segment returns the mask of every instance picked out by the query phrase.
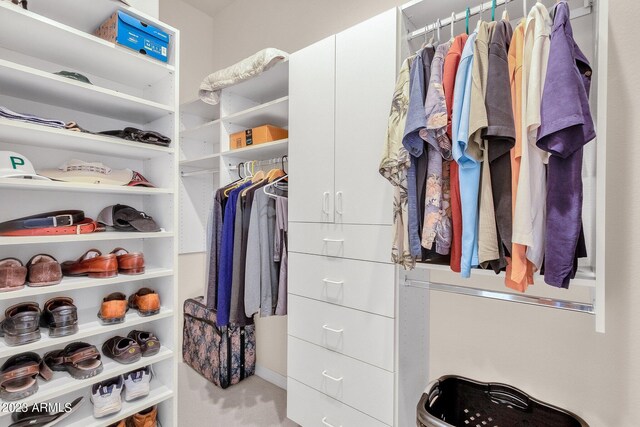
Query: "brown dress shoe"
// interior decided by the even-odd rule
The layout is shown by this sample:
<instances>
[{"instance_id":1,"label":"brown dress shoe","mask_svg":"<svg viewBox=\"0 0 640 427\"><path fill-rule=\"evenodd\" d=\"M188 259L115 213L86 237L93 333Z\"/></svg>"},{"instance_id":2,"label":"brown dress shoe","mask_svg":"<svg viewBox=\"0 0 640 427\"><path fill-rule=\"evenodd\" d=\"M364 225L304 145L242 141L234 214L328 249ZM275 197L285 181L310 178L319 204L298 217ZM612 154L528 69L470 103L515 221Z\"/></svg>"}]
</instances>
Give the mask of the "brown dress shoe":
<instances>
[{"instance_id":1,"label":"brown dress shoe","mask_svg":"<svg viewBox=\"0 0 640 427\"><path fill-rule=\"evenodd\" d=\"M23 266L22 262L15 258L7 258L0 260L0 292L18 290L24 288L27 272L27 268Z\"/></svg>"},{"instance_id":2,"label":"brown dress shoe","mask_svg":"<svg viewBox=\"0 0 640 427\"><path fill-rule=\"evenodd\" d=\"M119 420L121 421L112 424L107 427L126 427L126 420Z\"/></svg>"},{"instance_id":3,"label":"brown dress shoe","mask_svg":"<svg viewBox=\"0 0 640 427\"><path fill-rule=\"evenodd\" d=\"M76 261L67 261L62 264L62 270L65 276L80 276L87 275L91 278L107 278L117 276L118 270L118 262L115 254L102 255L100 251L96 249L90 249Z\"/></svg>"},{"instance_id":4,"label":"brown dress shoe","mask_svg":"<svg viewBox=\"0 0 640 427\"><path fill-rule=\"evenodd\" d=\"M125 293L116 292L104 297L98 316L104 324L115 324L124 322L126 314L128 310L128 304Z\"/></svg>"},{"instance_id":5,"label":"brown dress shoe","mask_svg":"<svg viewBox=\"0 0 640 427\"><path fill-rule=\"evenodd\" d=\"M126 249L118 247L110 253L116 255L118 263L118 269L120 274L133 275L144 274L145 268L144 255L140 252L129 253Z\"/></svg>"},{"instance_id":6,"label":"brown dress shoe","mask_svg":"<svg viewBox=\"0 0 640 427\"><path fill-rule=\"evenodd\" d=\"M130 417L127 421L128 427L157 427L157 406L153 406L142 411Z\"/></svg>"},{"instance_id":7,"label":"brown dress shoe","mask_svg":"<svg viewBox=\"0 0 640 427\"><path fill-rule=\"evenodd\" d=\"M158 314L160 311L160 297L154 290L147 288L142 288L129 297L129 307L138 311L141 316L148 316Z\"/></svg>"},{"instance_id":8,"label":"brown dress shoe","mask_svg":"<svg viewBox=\"0 0 640 427\"><path fill-rule=\"evenodd\" d=\"M32 287L39 287L59 284L62 280L63 277L61 267L57 260L50 255L44 254L38 254L31 258L31 260L27 263L28 275L28 285Z\"/></svg>"}]
</instances>

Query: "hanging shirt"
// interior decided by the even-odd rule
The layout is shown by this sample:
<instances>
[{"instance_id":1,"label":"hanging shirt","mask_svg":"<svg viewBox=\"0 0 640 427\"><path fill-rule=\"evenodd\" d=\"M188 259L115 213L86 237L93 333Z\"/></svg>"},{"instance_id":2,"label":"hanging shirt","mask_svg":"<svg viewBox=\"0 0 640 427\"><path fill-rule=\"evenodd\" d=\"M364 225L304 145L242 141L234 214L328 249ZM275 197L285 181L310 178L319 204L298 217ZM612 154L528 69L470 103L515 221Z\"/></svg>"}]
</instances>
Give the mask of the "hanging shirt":
<instances>
[{"instance_id":1,"label":"hanging shirt","mask_svg":"<svg viewBox=\"0 0 640 427\"><path fill-rule=\"evenodd\" d=\"M286 315L287 311L288 259L287 245L288 237L288 199L285 197L280 197L276 199L276 227L274 243L274 261L279 262L279 285L277 303L275 311L275 315Z\"/></svg>"},{"instance_id":2,"label":"hanging shirt","mask_svg":"<svg viewBox=\"0 0 640 427\"><path fill-rule=\"evenodd\" d=\"M447 161L450 167L451 218L452 226L452 232L450 252L450 269L455 272L460 272L460 267L462 240L462 218L459 179L459 171L458 164L454 161ZM444 62L443 79L443 87L447 109L447 135L453 141L452 127L453 105L455 82L462 52L468 38L467 34L464 33L454 38L450 48L446 55Z\"/></svg>"},{"instance_id":3,"label":"hanging shirt","mask_svg":"<svg viewBox=\"0 0 640 427\"><path fill-rule=\"evenodd\" d=\"M524 49L524 37L525 21L523 20L516 28L508 52L508 59L512 105L515 129L515 137L514 146L510 153L512 177L512 215L515 215L516 198L519 193L519 183L522 149L524 138L522 130L522 72ZM507 267L505 282L506 286L517 291L524 292L528 285L533 284L533 265L526 257L526 247L513 241L512 246L510 263Z\"/></svg>"},{"instance_id":4,"label":"hanging shirt","mask_svg":"<svg viewBox=\"0 0 640 427\"><path fill-rule=\"evenodd\" d=\"M447 133L448 116L443 84L444 59L451 46L452 42L447 42L437 47L432 63L429 84L425 101L426 127L420 131L420 136L428 143L427 154L428 160L426 190L426 196L424 202L424 213L422 237L422 246L427 249L431 249L435 241L435 251L442 255L448 255L450 251L451 239L451 216L449 170L449 164L444 161L452 159L451 146L451 141Z\"/></svg>"},{"instance_id":5,"label":"hanging shirt","mask_svg":"<svg viewBox=\"0 0 640 427\"><path fill-rule=\"evenodd\" d=\"M207 307L213 308L217 308L217 299L218 271L222 237L223 215L223 199L225 199L224 192L224 188L217 190L214 196L207 226L207 245L208 259L206 275L207 279L207 290L206 301Z\"/></svg>"},{"instance_id":6,"label":"hanging shirt","mask_svg":"<svg viewBox=\"0 0 640 427\"><path fill-rule=\"evenodd\" d=\"M472 82L470 117L469 144L480 150L482 163L481 170L479 203L478 246L478 262L484 268L491 266L498 273L504 266L499 263L500 256L498 246L498 240L490 175L490 167L487 148L482 135L488 125L486 105L486 90L488 77L489 45L496 22L480 22L474 49L474 60L472 72Z\"/></svg>"},{"instance_id":7,"label":"hanging shirt","mask_svg":"<svg viewBox=\"0 0 640 427\"><path fill-rule=\"evenodd\" d=\"M510 254L512 245L512 203L511 166L510 151L515 143L515 126L513 114L511 94L508 55L511 40L513 36L513 30L509 21L503 20L496 24L489 47L488 73L486 103L487 121L488 125L484 133L490 166L490 176L495 214L495 219L498 236L499 264L504 267L507 263L506 256Z\"/></svg>"},{"instance_id":8,"label":"hanging shirt","mask_svg":"<svg viewBox=\"0 0 640 427\"><path fill-rule=\"evenodd\" d=\"M390 181L394 188L394 201L393 205L394 221L394 237L392 247L392 262L402 265L406 269L412 269L415 265L415 259L410 253L407 229L408 219L407 172L410 165L410 155L402 145L407 112L409 101L409 88L410 68L413 57L405 60L402 65L397 79L388 124L387 135L379 168L380 174Z\"/></svg>"},{"instance_id":9,"label":"hanging shirt","mask_svg":"<svg viewBox=\"0 0 640 427\"><path fill-rule=\"evenodd\" d=\"M416 162L418 157L422 156L424 148L424 142L419 135L419 131L426 126L426 118L424 112L424 102L426 93L426 89L424 83L424 66L421 53L414 58L410 68L410 81L409 104L408 108L405 128L402 143L404 147L411 156L410 163L407 173L408 219L408 226L410 254L414 257L419 257L422 253L420 241L419 227L418 209L417 204L418 198L416 174Z\"/></svg>"},{"instance_id":10,"label":"hanging shirt","mask_svg":"<svg viewBox=\"0 0 640 427\"><path fill-rule=\"evenodd\" d=\"M555 6L553 27L550 44L550 53L542 100L541 125L538 131L538 147L550 153L547 187L547 209L545 255L545 282L554 286L567 288L577 269L577 258L586 256L586 248L582 232L582 206L583 196L582 169L583 147L596 136L588 99L589 95L592 71L587 59L574 41L568 4L563 0Z\"/></svg>"},{"instance_id":11,"label":"hanging shirt","mask_svg":"<svg viewBox=\"0 0 640 427\"><path fill-rule=\"evenodd\" d=\"M466 278L470 277L471 268L478 265L478 187L480 176L479 149L469 143L469 119L471 103L473 56L477 32L473 32L467 40L461 58L456 78L452 121L453 139L452 150L454 159L459 164L459 175L462 215L461 275Z\"/></svg>"},{"instance_id":12,"label":"hanging shirt","mask_svg":"<svg viewBox=\"0 0 640 427\"><path fill-rule=\"evenodd\" d=\"M537 132L541 120L540 114L542 95L549 56L551 19L545 6L538 1L531 10L526 20L522 78L523 104L522 118L523 122L523 140L518 193L516 201L512 241L527 246L527 257L538 270L541 268L544 256L545 219L546 211L546 166L547 154L536 146Z\"/></svg>"},{"instance_id":13,"label":"hanging shirt","mask_svg":"<svg viewBox=\"0 0 640 427\"><path fill-rule=\"evenodd\" d=\"M235 217L238 197L240 192L252 183L248 182L229 192L225 209L222 229L220 259L217 300L217 318L218 326L223 327L229 324L233 268L234 240Z\"/></svg>"}]
</instances>

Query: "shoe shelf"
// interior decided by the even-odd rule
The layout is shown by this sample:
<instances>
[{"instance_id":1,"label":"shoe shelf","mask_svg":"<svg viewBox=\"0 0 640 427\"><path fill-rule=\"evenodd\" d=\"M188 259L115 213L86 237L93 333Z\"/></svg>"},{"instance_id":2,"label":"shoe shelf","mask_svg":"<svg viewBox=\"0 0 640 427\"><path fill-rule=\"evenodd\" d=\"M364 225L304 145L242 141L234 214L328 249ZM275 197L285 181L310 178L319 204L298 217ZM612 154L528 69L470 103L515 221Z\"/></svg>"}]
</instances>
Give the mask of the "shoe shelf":
<instances>
[{"instance_id":1,"label":"shoe shelf","mask_svg":"<svg viewBox=\"0 0 640 427\"><path fill-rule=\"evenodd\" d=\"M78 317L79 320L78 325L79 329L77 333L64 337L52 338L48 336L48 330L45 328L40 328L41 332L41 339L35 342L23 345L11 347L5 344L4 341L0 340L0 358L7 358L15 354L24 352L37 351L44 349L51 350L65 347L69 343L86 340L87 338L102 334L110 334L109 337L117 335L119 330L135 327L140 330L139 326L148 324L159 320L168 318L174 316L174 311L164 306L158 314L151 316L141 316L136 312L130 310L126 315L125 321L121 323L108 325L102 324L97 317L97 313L98 309L90 310L78 310Z\"/></svg>"},{"instance_id":2,"label":"shoe shelf","mask_svg":"<svg viewBox=\"0 0 640 427\"><path fill-rule=\"evenodd\" d=\"M105 163L109 166L136 170L161 187L150 188L29 180L0 179L0 189L19 197L17 204L0 205L0 222L41 212L80 207L95 215L94 209L117 203L131 205L152 216L165 231L151 233L110 231L75 235L0 237L0 258L13 257L26 258L26 254L53 253L59 261L76 258L91 247L122 246L132 251L142 251L152 263L142 275L120 275L110 278L64 277L60 284L46 287L29 287L0 294L2 307L32 300L40 304L52 297L71 296L78 311L78 333L66 337L49 338L47 328L40 328L41 340L24 345L9 348L0 337L0 365L13 355L34 351L40 355L78 341L88 341L99 349L106 340L134 329L155 332L162 339L160 353L125 365L103 356L103 372L91 378L75 380L67 372L56 372L50 382L38 379L39 392L18 402L29 404L51 401L70 402L73 396L85 396L84 406L61 424L79 426L105 426L162 402L157 421L164 427L177 427L177 385L176 356L179 352L178 262L180 125L178 86L179 31L118 1L29 0L28 12L10 2L0 1L0 104L17 112L74 122L91 131L129 127L159 132L171 138L171 147L165 147L96 134L70 131L0 118L0 150L16 151L26 156L37 169L56 166L74 158ZM122 10L170 34L169 63L161 62L96 37L90 34L116 10ZM122 411L104 419L93 419L89 388L94 384L152 364L156 372L150 396L136 401L123 403ZM159 314L145 317L130 309L123 323L104 325L97 317L102 298L113 291L124 291L127 295L142 286L149 286L161 294L162 306ZM88 77L94 85L52 74L61 70L75 71ZM204 135L216 125L200 126L219 117L210 117L194 123L194 136ZM6 413L0 413L0 427L10 423Z\"/></svg>"},{"instance_id":3,"label":"shoe shelf","mask_svg":"<svg viewBox=\"0 0 640 427\"><path fill-rule=\"evenodd\" d=\"M15 189L25 191L31 190L48 191L81 192L132 195L147 195L172 194L174 190L167 188L156 188L134 187L111 185L63 182L39 180L19 180L8 178L0 178L0 189Z\"/></svg>"},{"instance_id":4,"label":"shoe shelf","mask_svg":"<svg viewBox=\"0 0 640 427\"><path fill-rule=\"evenodd\" d=\"M3 23L0 27L0 39L13 49L50 62L67 65L69 68L82 70L88 73L104 77L132 87L141 87L152 84L168 77L175 72L175 67L143 56L65 24L60 23L42 15L16 7L6 2L0 2L0 11L3 15ZM24 28L29 28L31 36L25 37Z\"/></svg>"},{"instance_id":5,"label":"shoe shelf","mask_svg":"<svg viewBox=\"0 0 640 427\"><path fill-rule=\"evenodd\" d=\"M118 413L98 419L94 418L92 412L93 408L90 402L86 402L79 408L78 412L70 416L67 422L67 427L107 427L121 420L131 416L145 409L163 402L173 397L174 395L173 391L168 387L156 380L152 379L150 385L150 392L148 396L134 401L127 402L122 399L122 408Z\"/></svg>"},{"instance_id":6,"label":"shoe shelf","mask_svg":"<svg viewBox=\"0 0 640 427\"><path fill-rule=\"evenodd\" d=\"M64 277L61 283L57 285L41 287L32 287L26 286L20 290L0 293L0 302L15 299L22 299L30 297L51 294L56 294L63 295L67 292L89 288L94 288L97 290L100 288L117 284L122 284L134 282L142 282L157 278L172 276L174 273L173 269L160 267L147 267L144 274L138 275L119 275L113 278L99 279L94 279L86 277Z\"/></svg>"},{"instance_id":7,"label":"shoe shelf","mask_svg":"<svg viewBox=\"0 0 640 427\"><path fill-rule=\"evenodd\" d=\"M93 377L79 380L72 378L67 372L55 372L51 381L45 382L42 378L38 377L39 390L36 393L17 402L22 404L31 405L38 403L47 401L62 395L67 394L90 387L94 384L162 361L173 358L175 353L163 346L159 353L150 357L142 357L139 361L129 364L121 364L103 356L103 371L99 374ZM0 419L11 414L7 412L0 412ZM91 402L85 402L85 404L91 406Z\"/></svg>"},{"instance_id":8,"label":"shoe shelf","mask_svg":"<svg viewBox=\"0 0 640 427\"><path fill-rule=\"evenodd\" d=\"M0 133L4 142L19 145L27 145L45 148L54 148L70 151L143 160L171 155L174 153L174 149L151 144L129 141L119 138L59 129L0 118Z\"/></svg>"},{"instance_id":9,"label":"shoe shelf","mask_svg":"<svg viewBox=\"0 0 640 427\"><path fill-rule=\"evenodd\" d=\"M78 81L9 61L0 59L0 86L4 95L30 100L50 105L55 105L115 119L150 122L168 115L174 112L174 108L170 106L123 93Z\"/></svg>"},{"instance_id":10,"label":"shoe shelf","mask_svg":"<svg viewBox=\"0 0 640 427\"><path fill-rule=\"evenodd\" d=\"M66 243L100 241L111 241L141 239L162 239L175 237L173 232L151 232L147 233L141 232L127 232L107 231L76 235L44 236L27 236L5 237L0 237L0 246L22 245L29 244Z\"/></svg>"}]
</instances>

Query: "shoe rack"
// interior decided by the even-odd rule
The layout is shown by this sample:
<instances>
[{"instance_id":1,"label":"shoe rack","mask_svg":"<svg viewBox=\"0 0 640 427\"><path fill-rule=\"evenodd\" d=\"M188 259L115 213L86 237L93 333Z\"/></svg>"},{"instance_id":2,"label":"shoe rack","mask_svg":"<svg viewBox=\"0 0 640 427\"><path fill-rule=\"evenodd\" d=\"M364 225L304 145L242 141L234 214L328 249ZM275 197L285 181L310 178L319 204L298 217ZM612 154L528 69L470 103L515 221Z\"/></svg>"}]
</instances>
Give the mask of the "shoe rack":
<instances>
[{"instance_id":1,"label":"shoe rack","mask_svg":"<svg viewBox=\"0 0 640 427\"><path fill-rule=\"evenodd\" d=\"M75 335L51 339L46 328L41 328L41 340L11 348L0 337L0 365L13 355L33 351L41 356L76 341L89 342L100 350L105 341L116 335L125 336L133 329L154 332L162 342L160 353L126 366L102 356L104 370L96 376L81 380L72 379L66 372L56 372L51 382L38 379L39 391L18 403L67 403L80 396L86 397L82 407L64 421L64 425L91 427L107 426L154 405L158 405L158 421L164 427L177 426L177 384L176 359L179 354L177 314L182 310L177 297L179 132L178 103L179 31L117 1L29 0L27 12L5 0L0 3L0 104L16 111L77 123L85 129L99 131L132 127L160 132L173 140L168 148L97 135L80 133L0 119L0 150L17 152L27 157L37 169L54 168L71 159L101 162L115 169L129 168L139 172L157 187L149 188L8 179L0 179L0 222L37 213L66 209L79 209L94 220L102 208L118 203L129 205L152 216L163 230L157 233L107 232L68 236L0 237L0 259L15 257L26 263L34 254L50 254L60 262L77 259L88 249L95 248L105 254L117 247L144 253L146 269L143 275L120 275L111 278L65 277L60 284L41 288L30 287L0 294L0 318L4 318L4 309L17 303L35 301L42 307L46 300L59 296L72 297L78 309L79 330ZM164 63L93 36L93 31L118 8L170 34L169 61ZM120 412L101 419L93 418L90 397L92 384L150 365L154 373L149 396L132 402L124 402ZM123 292L127 297L143 287L150 287L160 294L161 310L157 315L142 317L130 309L123 324L102 325L97 316L103 298L112 292ZM52 74L62 70L78 72L89 78L92 86ZM0 427L11 424L11 414L0 412Z\"/></svg>"}]
</instances>

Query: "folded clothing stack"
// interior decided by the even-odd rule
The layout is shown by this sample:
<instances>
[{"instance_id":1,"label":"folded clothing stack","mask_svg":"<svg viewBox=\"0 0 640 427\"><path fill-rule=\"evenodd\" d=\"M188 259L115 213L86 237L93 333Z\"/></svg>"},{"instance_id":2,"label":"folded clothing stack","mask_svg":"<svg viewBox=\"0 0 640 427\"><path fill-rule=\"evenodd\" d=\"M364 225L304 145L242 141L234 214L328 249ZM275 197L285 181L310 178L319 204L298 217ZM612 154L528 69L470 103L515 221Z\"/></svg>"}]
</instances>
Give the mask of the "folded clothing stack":
<instances>
[{"instance_id":1,"label":"folded clothing stack","mask_svg":"<svg viewBox=\"0 0 640 427\"><path fill-rule=\"evenodd\" d=\"M12 120L41 125L60 129L65 128L66 123L60 120L43 118L38 116L27 114L15 112L5 107L0 106L0 117L6 118Z\"/></svg>"}]
</instances>

